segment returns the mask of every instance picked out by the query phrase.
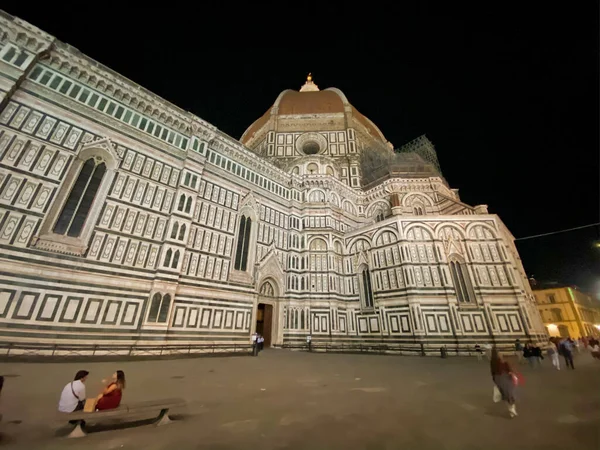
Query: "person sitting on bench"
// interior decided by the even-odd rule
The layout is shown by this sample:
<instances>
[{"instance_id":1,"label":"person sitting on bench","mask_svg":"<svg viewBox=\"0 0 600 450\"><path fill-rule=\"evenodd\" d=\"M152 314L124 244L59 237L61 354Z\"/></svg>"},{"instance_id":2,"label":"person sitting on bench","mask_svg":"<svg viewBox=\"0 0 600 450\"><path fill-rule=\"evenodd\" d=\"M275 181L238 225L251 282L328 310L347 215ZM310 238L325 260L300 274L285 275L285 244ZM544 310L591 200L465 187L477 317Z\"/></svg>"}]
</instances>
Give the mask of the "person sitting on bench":
<instances>
[{"instance_id":1,"label":"person sitting on bench","mask_svg":"<svg viewBox=\"0 0 600 450\"><path fill-rule=\"evenodd\" d=\"M122 397L122 391L125 387L125 376L123 371L117 370L112 376L111 382L106 386L101 394L97 397L96 410L100 411L104 410L117 408L120 404Z\"/></svg>"},{"instance_id":2,"label":"person sitting on bench","mask_svg":"<svg viewBox=\"0 0 600 450\"><path fill-rule=\"evenodd\" d=\"M74 380L66 385L63 389L61 395L58 407L58 411L68 413L76 411L83 410L86 399L86 395L85 382L89 373L87 370L81 370L76 373Z\"/></svg>"}]
</instances>

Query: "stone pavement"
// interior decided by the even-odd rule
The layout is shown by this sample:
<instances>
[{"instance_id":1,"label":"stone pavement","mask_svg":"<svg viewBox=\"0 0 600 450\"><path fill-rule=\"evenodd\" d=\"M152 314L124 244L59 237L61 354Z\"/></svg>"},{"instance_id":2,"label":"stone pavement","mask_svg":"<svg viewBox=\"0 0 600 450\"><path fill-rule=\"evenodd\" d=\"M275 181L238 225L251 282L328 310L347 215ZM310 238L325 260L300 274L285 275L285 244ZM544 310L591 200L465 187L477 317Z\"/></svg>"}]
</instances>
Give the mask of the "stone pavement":
<instances>
[{"instance_id":1,"label":"stone pavement","mask_svg":"<svg viewBox=\"0 0 600 450\"><path fill-rule=\"evenodd\" d=\"M589 354L581 354L575 359L576 371L553 371L547 359L539 370L521 366L526 382L520 392L519 417L509 420L505 405L492 403L492 385L488 363L471 358L433 358L369 355L318 354L274 349L264 351L257 357L232 357L147 361L79 363L2 363L0 371L6 377L0 408L4 416L0 426L3 436L2 447L25 449L215 449L312 449L369 449L461 449L572 449L583 450L600 448L600 361L593 361ZM180 420L163 427L146 426L95 432L82 439L67 439L55 436L57 426L52 420L60 391L80 367L92 372L87 382L88 396L96 395L101 379L117 369L125 370L128 384L123 401L184 397L188 402L187 410L178 412Z\"/></svg>"}]
</instances>

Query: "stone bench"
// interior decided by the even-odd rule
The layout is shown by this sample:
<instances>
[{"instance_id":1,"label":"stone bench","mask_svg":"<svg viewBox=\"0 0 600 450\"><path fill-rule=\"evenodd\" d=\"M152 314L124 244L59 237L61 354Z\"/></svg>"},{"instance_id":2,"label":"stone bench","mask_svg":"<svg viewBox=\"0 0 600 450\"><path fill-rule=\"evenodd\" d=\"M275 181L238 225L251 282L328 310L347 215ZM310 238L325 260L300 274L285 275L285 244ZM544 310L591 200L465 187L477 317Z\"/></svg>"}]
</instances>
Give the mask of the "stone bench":
<instances>
[{"instance_id":1,"label":"stone bench","mask_svg":"<svg viewBox=\"0 0 600 450\"><path fill-rule=\"evenodd\" d=\"M183 406L187 403L182 399L178 398L173 399L153 400L125 404L121 404L118 408L93 412L88 412L78 411L70 413L57 412L57 421L77 422L71 433L66 437L73 438L86 436L85 427L85 423L89 421L95 424L114 421L116 419L125 419L145 414L156 413L157 415L155 422L157 426L163 425L171 422L168 415L169 409Z\"/></svg>"}]
</instances>

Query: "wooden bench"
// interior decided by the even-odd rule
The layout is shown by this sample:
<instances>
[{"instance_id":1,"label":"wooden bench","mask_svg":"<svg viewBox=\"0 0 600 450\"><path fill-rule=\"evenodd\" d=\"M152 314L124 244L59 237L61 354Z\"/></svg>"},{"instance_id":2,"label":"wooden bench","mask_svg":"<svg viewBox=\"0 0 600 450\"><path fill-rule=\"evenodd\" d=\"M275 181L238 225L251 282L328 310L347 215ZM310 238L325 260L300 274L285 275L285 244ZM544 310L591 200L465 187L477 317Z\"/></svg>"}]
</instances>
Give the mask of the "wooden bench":
<instances>
[{"instance_id":1,"label":"wooden bench","mask_svg":"<svg viewBox=\"0 0 600 450\"><path fill-rule=\"evenodd\" d=\"M129 417L155 412L159 413L154 423L158 426L163 425L171 422L168 415L169 410L173 408L184 406L186 403L183 399L177 398L172 399L156 400L152 400L134 403L122 404L117 408L103 411L89 412L78 411L70 413L66 413L58 412L57 420L77 423L71 432L67 437L72 438L82 437L86 436L85 427L85 421L100 423L117 419L125 419Z\"/></svg>"}]
</instances>

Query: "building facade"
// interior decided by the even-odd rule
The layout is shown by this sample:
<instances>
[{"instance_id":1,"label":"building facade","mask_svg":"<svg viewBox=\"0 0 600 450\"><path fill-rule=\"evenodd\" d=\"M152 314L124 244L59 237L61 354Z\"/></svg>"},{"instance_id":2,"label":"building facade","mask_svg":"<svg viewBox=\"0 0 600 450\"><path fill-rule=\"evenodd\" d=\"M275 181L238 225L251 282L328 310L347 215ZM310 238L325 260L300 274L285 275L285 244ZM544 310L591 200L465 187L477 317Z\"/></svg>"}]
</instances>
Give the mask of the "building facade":
<instances>
[{"instance_id":1,"label":"building facade","mask_svg":"<svg viewBox=\"0 0 600 450\"><path fill-rule=\"evenodd\" d=\"M379 342L407 346L469 345L488 341L507 345L517 338L544 339L546 333L511 235L497 215L488 213L486 206L467 206L443 178L433 145L423 136L395 150L375 124L356 110L338 88L320 90L310 77L299 91L283 91L268 111L248 128L239 142L205 121L174 106L26 22L2 12L0 25L0 334L5 342L94 345L98 347L124 344L172 346L247 343L255 329L264 334L267 345L284 346L303 342L309 333L315 342Z\"/></svg>"},{"instance_id":2,"label":"building facade","mask_svg":"<svg viewBox=\"0 0 600 450\"><path fill-rule=\"evenodd\" d=\"M578 338L586 336L600 336L600 302L573 287L565 286L537 288L533 291L542 318L550 336Z\"/></svg>"}]
</instances>

